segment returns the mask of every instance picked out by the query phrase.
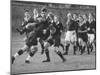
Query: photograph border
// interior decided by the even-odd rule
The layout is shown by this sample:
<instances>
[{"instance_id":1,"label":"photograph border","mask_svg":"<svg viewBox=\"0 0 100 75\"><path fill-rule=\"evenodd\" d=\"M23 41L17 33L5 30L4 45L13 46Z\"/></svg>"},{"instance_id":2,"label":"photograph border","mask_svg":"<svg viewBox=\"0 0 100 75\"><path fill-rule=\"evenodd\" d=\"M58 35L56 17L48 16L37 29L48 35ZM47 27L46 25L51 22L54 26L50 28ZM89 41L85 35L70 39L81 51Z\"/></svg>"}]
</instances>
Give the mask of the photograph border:
<instances>
[{"instance_id":1,"label":"photograph border","mask_svg":"<svg viewBox=\"0 0 100 75\"><path fill-rule=\"evenodd\" d=\"M26 3L30 3L28 4L33 3L39 3L52 4L57 4L57 5L61 4L64 5L62 4L75 5L87 6L91 6L95 7L95 11L96 15L95 13L96 17L95 15L96 22L97 20L97 6L95 5L89 5L85 4L87 5L83 4L76 4L70 3L72 4L68 3L63 3L49 2L35 1L29 1L15 0L10 0L10 74L13 75L26 74L33 74L46 73L60 72L66 72L79 71L93 70L96 70L97 68L96 64L97 66L97 35L96 36L95 34L96 40L96 48L95 46L96 51L94 52L96 52L95 57L95 68L89 69L83 69L71 70L67 70L53 71L39 72L34 72L24 73L20 73L12 74L12 70L11 57L12 53L11 55L12 51L12 24L11 26L12 20L11 21L12 13L12 9L11 11L12 7L11 9L12 5L12 2L17 2L21 3L19 2ZM96 23L96 34L97 34L97 22Z\"/></svg>"}]
</instances>

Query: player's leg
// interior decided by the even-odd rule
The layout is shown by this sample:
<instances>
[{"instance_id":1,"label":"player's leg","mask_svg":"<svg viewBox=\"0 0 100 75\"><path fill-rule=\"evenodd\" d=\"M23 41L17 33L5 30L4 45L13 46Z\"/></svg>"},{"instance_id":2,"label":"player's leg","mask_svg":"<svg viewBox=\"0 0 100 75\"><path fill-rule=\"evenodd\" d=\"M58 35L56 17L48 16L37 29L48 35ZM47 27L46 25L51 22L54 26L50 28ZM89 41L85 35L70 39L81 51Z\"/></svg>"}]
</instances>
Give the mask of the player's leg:
<instances>
[{"instance_id":1,"label":"player's leg","mask_svg":"<svg viewBox=\"0 0 100 75\"><path fill-rule=\"evenodd\" d=\"M44 52L44 44L42 39L40 37L39 41L42 49L41 54L45 53Z\"/></svg>"},{"instance_id":2,"label":"player's leg","mask_svg":"<svg viewBox=\"0 0 100 75\"><path fill-rule=\"evenodd\" d=\"M55 39L55 51L57 55L61 58L64 63L66 60L63 56L59 49L60 39L61 38L57 37Z\"/></svg>"},{"instance_id":3,"label":"player's leg","mask_svg":"<svg viewBox=\"0 0 100 75\"><path fill-rule=\"evenodd\" d=\"M91 34L91 40L90 38L91 42L90 40L91 46L91 53L93 50L93 45L95 38L95 34Z\"/></svg>"},{"instance_id":4,"label":"player's leg","mask_svg":"<svg viewBox=\"0 0 100 75\"><path fill-rule=\"evenodd\" d=\"M66 60L62 54L59 50L59 47L56 46L55 49L56 54L61 58L64 63Z\"/></svg>"},{"instance_id":5,"label":"player's leg","mask_svg":"<svg viewBox=\"0 0 100 75\"><path fill-rule=\"evenodd\" d=\"M59 46L60 45L62 48L64 52L64 45L60 42Z\"/></svg>"},{"instance_id":6,"label":"player's leg","mask_svg":"<svg viewBox=\"0 0 100 75\"><path fill-rule=\"evenodd\" d=\"M30 48L26 45L25 44L23 48L22 46L22 48L18 50L19 51L15 53L12 57L12 64L13 64L16 58L17 57L21 55L27 50Z\"/></svg>"},{"instance_id":7,"label":"player's leg","mask_svg":"<svg viewBox=\"0 0 100 75\"><path fill-rule=\"evenodd\" d=\"M77 39L76 32L73 36L73 43L74 47L73 45L74 49L74 53L72 54L76 55L76 52L78 48L77 47Z\"/></svg>"},{"instance_id":8,"label":"player's leg","mask_svg":"<svg viewBox=\"0 0 100 75\"><path fill-rule=\"evenodd\" d=\"M75 41L74 48L74 53L72 54L76 55L77 47L76 43Z\"/></svg>"},{"instance_id":9,"label":"player's leg","mask_svg":"<svg viewBox=\"0 0 100 75\"><path fill-rule=\"evenodd\" d=\"M30 63L30 58L32 58L36 53L38 51L37 46L32 46L30 49L28 56L25 61L25 63Z\"/></svg>"},{"instance_id":10,"label":"player's leg","mask_svg":"<svg viewBox=\"0 0 100 75\"><path fill-rule=\"evenodd\" d=\"M71 32L69 31L67 31L65 37L65 51L63 55L68 55L69 48L70 46L71 36Z\"/></svg>"},{"instance_id":11,"label":"player's leg","mask_svg":"<svg viewBox=\"0 0 100 75\"><path fill-rule=\"evenodd\" d=\"M68 42L66 42L65 47L65 53L64 51L63 55L68 55L69 47L70 47L70 43Z\"/></svg>"},{"instance_id":12,"label":"player's leg","mask_svg":"<svg viewBox=\"0 0 100 75\"><path fill-rule=\"evenodd\" d=\"M64 51L63 55L68 55L69 48L70 44L70 32L69 31L65 33L65 42L64 40L65 44L65 53Z\"/></svg>"},{"instance_id":13,"label":"player's leg","mask_svg":"<svg viewBox=\"0 0 100 75\"><path fill-rule=\"evenodd\" d=\"M50 62L50 57L48 47L50 47L50 44L48 42L44 42L44 52L46 56L46 60L42 61L45 62Z\"/></svg>"},{"instance_id":14,"label":"player's leg","mask_svg":"<svg viewBox=\"0 0 100 75\"><path fill-rule=\"evenodd\" d=\"M91 44L91 34L88 34L88 43L87 48L88 54L90 54Z\"/></svg>"},{"instance_id":15,"label":"player's leg","mask_svg":"<svg viewBox=\"0 0 100 75\"><path fill-rule=\"evenodd\" d=\"M32 38L33 34L35 33L33 33L29 42L27 42L27 45L30 46L30 49L28 57L27 57L25 62L27 63L31 62L29 61L31 57L33 57L35 53L36 53L38 49L37 48L38 43L37 38L33 38L35 37Z\"/></svg>"},{"instance_id":16,"label":"player's leg","mask_svg":"<svg viewBox=\"0 0 100 75\"><path fill-rule=\"evenodd\" d=\"M85 51L86 45L83 45L81 48L81 54L79 55L82 55Z\"/></svg>"}]
</instances>

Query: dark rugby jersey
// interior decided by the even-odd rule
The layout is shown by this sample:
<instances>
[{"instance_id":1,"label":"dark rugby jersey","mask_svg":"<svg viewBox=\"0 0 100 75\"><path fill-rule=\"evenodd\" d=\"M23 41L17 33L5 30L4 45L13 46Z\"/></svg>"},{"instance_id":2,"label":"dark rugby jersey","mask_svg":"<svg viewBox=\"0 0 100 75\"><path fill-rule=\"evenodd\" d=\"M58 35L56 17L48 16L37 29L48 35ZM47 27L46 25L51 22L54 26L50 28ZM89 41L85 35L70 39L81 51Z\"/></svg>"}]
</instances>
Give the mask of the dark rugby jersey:
<instances>
[{"instance_id":1,"label":"dark rugby jersey","mask_svg":"<svg viewBox=\"0 0 100 75\"><path fill-rule=\"evenodd\" d=\"M76 30L77 30L78 26L78 22L73 20L70 20L69 25L68 23L69 27L68 31L69 29L69 31Z\"/></svg>"},{"instance_id":2,"label":"dark rugby jersey","mask_svg":"<svg viewBox=\"0 0 100 75\"><path fill-rule=\"evenodd\" d=\"M78 32L77 36L83 39L83 41L87 42L88 39L88 36L87 35L88 22L85 23L82 26L80 26L78 28L79 31L83 31L83 32ZM85 32L84 32L85 31Z\"/></svg>"},{"instance_id":3,"label":"dark rugby jersey","mask_svg":"<svg viewBox=\"0 0 100 75\"><path fill-rule=\"evenodd\" d=\"M46 21L43 21L39 23L38 24L36 28L37 37L39 37L44 40L45 40L49 37L50 33L49 28L48 30L49 25L48 20L44 20ZM46 30L46 34L43 33L44 28Z\"/></svg>"},{"instance_id":4,"label":"dark rugby jersey","mask_svg":"<svg viewBox=\"0 0 100 75\"><path fill-rule=\"evenodd\" d=\"M88 23L87 22L85 23L81 26L80 26L77 28L81 31L83 31L87 30L88 27Z\"/></svg>"},{"instance_id":5,"label":"dark rugby jersey","mask_svg":"<svg viewBox=\"0 0 100 75\"><path fill-rule=\"evenodd\" d=\"M59 22L56 26L56 23L53 23L53 25L56 30L54 34L52 35L58 35L59 34L60 35L61 34L61 30L63 30L63 26L62 23Z\"/></svg>"},{"instance_id":6,"label":"dark rugby jersey","mask_svg":"<svg viewBox=\"0 0 100 75\"><path fill-rule=\"evenodd\" d=\"M90 34L95 33L96 27L96 21L91 21L93 22L89 23L88 28L89 28L91 29L87 32L90 33L92 33Z\"/></svg>"},{"instance_id":7,"label":"dark rugby jersey","mask_svg":"<svg viewBox=\"0 0 100 75\"><path fill-rule=\"evenodd\" d=\"M42 30L41 34L40 32L40 37L42 40L46 40L50 35L50 31L48 30L47 29L45 35Z\"/></svg>"}]
</instances>

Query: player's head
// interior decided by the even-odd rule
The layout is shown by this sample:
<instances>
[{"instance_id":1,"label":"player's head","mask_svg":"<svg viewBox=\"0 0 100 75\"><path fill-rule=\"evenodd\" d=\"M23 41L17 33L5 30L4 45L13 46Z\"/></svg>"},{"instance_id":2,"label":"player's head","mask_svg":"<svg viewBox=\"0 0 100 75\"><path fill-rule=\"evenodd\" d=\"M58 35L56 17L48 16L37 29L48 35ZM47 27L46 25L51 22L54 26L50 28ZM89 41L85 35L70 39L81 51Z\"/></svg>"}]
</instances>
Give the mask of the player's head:
<instances>
[{"instance_id":1,"label":"player's head","mask_svg":"<svg viewBox=\"0 0 100 75\"><path fill-rule=\"evenodd\" d=\"M49 12L47 16L52 22L54 19L54 14L51 12Z\"/></svg>"},{"instance_id":2,"label":"player's head","mask_svg":"<svg viewBox=\"0 0 100 75\"><path fill-rule=\"evenodd\" d=\"M41 10L41 16L43 17L47 14L47 10L46 7L43 7Z\"/></svg>"},{"instance_id":3,"label":"player's head","mask_svg":"<svg viewBox=\"0 0 100 75\"><path fill-rule=\"evenodd\" d=\"M93 17L92 13L89 13L88 20L90 22L92 22L94 18Z\"/></svg>"},{"instance_id":4,"label":"player's head","mask_svg":"<svg viewBox=\"0 0 100 75\"><path fill-rule=\"evenodd\" d=\"M56 23L59 22L58 18L55 14L54 19L55 24Z\"/></svg>"},{"instance_id":5,"label":"player's head","mask_svg":"<svg viewBox=\"0 0 100 75\"><path fill-rule=\"evenodd\" d=\"M33 12L33 16L34 18L38 17L38 13L37 9L34 9Z\"/></svg>"},{"instance_id":6,"label":"player's head","mask_svg":"<svg viewBox=\"0 0 100 75\"><path fill-rule=\"evenodd\" d=\"M79 19L79 23L82 23L84 20L82 16L80 14Z\"/></svg>"},{"instance_id":7,"label":"player's head","mask_svg":"<svg viewBox=\"0 0 100 75\"><path fill-rule=\"evenodd\" d=\"M25 15L26 17L30 16L29 10L25 10L24 16Z\"/></svg>"},{"instance_id":8,"label":"player's head","mask_svg":"<svg viewBox=\"0 0 100 75\"><path fill-rule=\"evenodd\" d=\"M94 22L96 19L96 13L93 13Z\"/></svg>"},{"instance_id":9,"label":"player's head","mask_svg":"<svg viewBox=\"0 0 100 75\"><path fill-rule=\"evenodd\" d=\"M76 12L75 14L74 12L73 16L73 20L77 20L77 16L78 17Z\"/></svg>"},{"instance_id":10,"label":"player's head","mask_svg":"<svg viewBox=\"0 0 100 75\"><path fill-rule=\"evenodd\" d=\"M72 19L72 16L70 12L67 14L67 18L69 19Z\"/></svg>"},{"instance_id":11,"label":"player's head","mask_svg":"<svg viewBox=\"0 0 100 75\"><path fill-rule=\"evenodd\" d=\"M87 15L85 14L82 15L82 16L84 20L85 23L88 19Z\"/></svg>"}]
</instances>

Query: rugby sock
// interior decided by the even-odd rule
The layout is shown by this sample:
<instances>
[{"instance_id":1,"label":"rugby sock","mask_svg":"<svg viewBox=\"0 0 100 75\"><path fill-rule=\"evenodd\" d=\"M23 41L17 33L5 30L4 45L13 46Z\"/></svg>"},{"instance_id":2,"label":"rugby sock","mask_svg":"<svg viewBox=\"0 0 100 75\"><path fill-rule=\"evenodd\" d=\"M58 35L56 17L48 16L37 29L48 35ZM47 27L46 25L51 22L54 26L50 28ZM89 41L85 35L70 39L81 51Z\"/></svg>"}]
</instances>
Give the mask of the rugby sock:
<instances>
[{"instance_id":1,"label":"rugby sock","mask_svg":"<svg viewBox=\"0 0 100 75\"><path fill-rule=\"evenodd\" d=\"M76 55L77 46L74 46L74 55Z\"/></svg>"},{"instance_id":2,"label":"rugby sock","mask_svg":"<svg viewBox=\"0 0 100 75\"><path fill-rule=\"evenodd\" d=\"M68 55L68 52L70 44L69 43L66 47L66 52Z\"/></svg>"},{"instance_id":3,"label":"rugby sock","mask_svg":"<svg viewBox=\"0 0 100 75\"><path fill-rule=\"evenodd\" d=\"M45 52L47 59L42 62L50 62L50 58L48 49L46 49Z\"/></svg>"},{"instance_id":4,"label":"rugby sock","mask_svg":"<svg viewBox=\"0 0 100 75\"><path fill-rule=\"evenodd\" d=\"M68 52L70 44L68 44L65 49L65 53L62 55L68 55Z\"/></svg>"},{"instance_id":5,"label":"rugby sock","mask_svg":"<svg viewBox=\"0 0 100 75\"><path fill-rule=\"evenodd\" d=\"M20 49L18 52L18 55L22 55L23 54L23 50Z\"/></svg>"},{"instance_id":6,"label":"rugby sock","mask_svg":"<svg viewBox=\"0 0 100 75\"><path fill-rule=\"evenodd\" d=\"M11 61L12 65L14 63L15 59L14 55L13 57L12 55Z\"/></svg>"},{"instance_id":7,"label":"rugby sock","mask_svg":"<svg viewBox=\"0 0 100 75\"><path fill-rule=\"evenodd\" d=\"M50 50L46 50L45 52L46 54L47 60L50 60L49 51Z\"/></svg>"},{"instance_id":8,"label":"rugby sock","mask_svg":"<svg viewBox=\"0 0 100 75\"><path fill-rule=\"evenodd\" d=\"M64 63L66 60L63 56L60 51L55 52L58 54L63 61Z\"/></svg>"},{"instance_id":9,"label":"rugby sock","mask_svg":"<svg viewBox=\"0 0 100 75\"><path fill-rule=\"evenodd\" d=\"M64 51L64 45L60 43L60 45L63 49Z\"/></svg>"},{"instance_id":10,"label":"rugby sock","mask_svg":"<svg viewBox=\"0 0 100 75\"><path fill-rule=\"evenodd\" d=\"M81 55L84 53L86 46L83 46L81 50Z\"/></svg>"},{"instance_id":11,"label":"rugby sock","mask_svg":"<svg viewBox=\"0 0 100 75\"><path fill-rule=\"evenodd\" d=\"M45 45L41 44L42 49L41 54L45 53L44 52L44 46Z\"/></svg>"},{"instance_id":12,"label":"rugby sock","mask_svg":"<svg viewBox=\"0 0 100 75\"><path fill-rule=\"evenodd\" d=\"M18 56L22 54L23 54L23 50L20 49L17 53L15 53L14 57L16 58Z\"/></svg>"}]
</instances>

